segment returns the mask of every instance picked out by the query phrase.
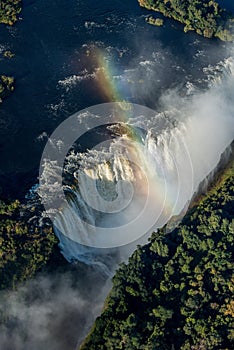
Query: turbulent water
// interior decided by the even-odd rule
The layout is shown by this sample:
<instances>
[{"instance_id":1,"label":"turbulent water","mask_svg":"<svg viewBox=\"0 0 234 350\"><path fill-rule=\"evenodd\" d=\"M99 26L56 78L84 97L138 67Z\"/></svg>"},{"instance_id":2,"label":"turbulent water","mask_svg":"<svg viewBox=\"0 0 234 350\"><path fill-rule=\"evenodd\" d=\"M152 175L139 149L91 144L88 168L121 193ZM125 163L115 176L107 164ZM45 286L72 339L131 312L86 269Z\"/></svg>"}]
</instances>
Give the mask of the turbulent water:
<instances>
[{"instance_id":1,"label":"turbulent water","mask_svg":"<svg viewBox=\"0 0 234 350\"><path fill-rule=\"evenodd\" d=\"M37 178L39 165L44 146L49 141L53 147L53 141L49 136L58 125L75 112L91 106L116 100L114 92L103 88L102 79L107 65L115 89L125 101L151 107L150 111L139 107L134 116L126 117L127 131L119 134L115 132L106 144L89 151L97 139L95 132L68 154L64 164L63 187L69 205L62 206L56 211L55 232L59 238L61 251L68 261L81 260L87 265L82 273L78 265L76 272L78 288L69 277L61 275L58 279L50 275L44 280L39 279L10 297L6 295L7 303L2 305L9 310L9 322L0 326L0 347L4 349L29 350L49 349L68 350L77 346L99 312L112 283L105 285L121 261L126 260L137 245L146 242L148 235L181 211L185 213L191 197L207 174L215 168L221 154L233 139L233 99L234 90L233 47L220 42L205 39L192 33L185 35L178 24L169 20L160 28L148 25L144 20L149 11L140 8L135 0L125 2L118 0L109 1L105 0L98 4L92 0L25 0L22 18L14 27L1 27L0 54L8 48L16 54L12 60L0 56L1 72L16 76L16 89L9 99L5 100L0 109L0 134L1 138L0 179L3 194L22 198L28 189L34 185L26 197L27 204L36 206ZM39 192L52 198L57 192L56 178L58 170L53 162L46 162L42 187ZM30 219L37 225L44 225L44 211L41 216ZM125 231L124 225L129 228L124 241L114 234L114 227L119 235ZM105 228L110 234L108 238L95 234ZM102 52L102 61L96 60L96 51ZM145 203L150 203L149 210L143 211ZM55 148L64 144L58 139ZM37 291L40 296L29 298ZM98 112L93 115L94 120L100 116Z\"/></svg>"},{"instance_id":2,"label":"turbulent water","mask_svg":"<svg viewBox=\"0 0 234 350\"><path fill-rule=\"evenodd\" d=\"M14 58L10 60L0 55L1 73L16 76L16 88L10 99L7 99L1 107L0 116L1 155L0 164L0 185L4 194L15 196L22 195L36 180L40 158L46 139L45 135L50 134L65 118L81 109L98 103L107 102L97 86L95 78L99 65L91 60L89 54L94 46L103 50L106 60L113 64L113 76L117 84L122 84L124 97L134 102L156 108L158 98L165 89L180 85L189 84L193 90L194 85L203 85L203 67L207 67L209 63L213 65L219 60L228 55L229 48L220 43L206 40L191 33L185 36L175 22L166 21L164 28L156 28L145 23L145 17L149 11L140 8L136 0L124 2L117 0L110 1L103 1L98 5L92 0L63 0L59 1L33 0L25 0L21 20L13 27L1 26L0 51L8 49L15 53Z\"/></svg>"},{"instance_id":3,"label":"turbulent water","mask_svg":"<svg viewBox=\"0 0 234 350\"><path fill-rule=\"evenodd\" d=\"M62 252L68 261L79 260L89 264L97 264L98 251L89 247L104 248L112 248L129 245L120 251L121 259L126 259L142 238L144 243L151 232L167 223L171 217L185 211L191 198L201 182L215 167L224 151L233 140L234 126L234 106L229 102L233 100L234 74L234 63L231 57L215 66L208 66L204 71L208 87L207 91L201 91L192 84L187 84L182 90L174 89L169 91L161 97L161 105L165 110L159 113L144 107L135 106L134 112L125 123L130 131L120 131L118 137L110 140L107 145L84 152L77 152L74 148L65 159L64 177L69 179L64 188L69 204L59 209L54 220L55 231L59 238ZM44 197L57 195L50 178L56 179L57 163L46 161L40 190ZM141 132L136 141L131 131ZM97 107L97 116L92 108L93 118L100 118ZM101 257L101 264L104 269L105 263ZM115 126L111 127L115 132Z\"/></svg>"}]
</instances>

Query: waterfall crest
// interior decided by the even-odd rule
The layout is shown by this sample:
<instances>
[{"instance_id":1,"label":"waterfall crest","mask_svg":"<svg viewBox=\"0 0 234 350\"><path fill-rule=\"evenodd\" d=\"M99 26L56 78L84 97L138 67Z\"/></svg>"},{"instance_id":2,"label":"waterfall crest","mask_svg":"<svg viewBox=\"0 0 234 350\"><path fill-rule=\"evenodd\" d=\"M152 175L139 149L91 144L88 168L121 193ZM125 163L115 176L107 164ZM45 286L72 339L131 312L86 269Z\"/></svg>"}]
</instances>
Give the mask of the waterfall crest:
<instances>
[{"instance_id":1,"label":"waterfall crest","mask_svg":"<svg viewBox=\"0 0 234 350\"><path fill-rule=\"evenodd\" d=\"M170 91L160 100L165 111L157 113L153 111L144 113L144 107L138 113L132 114L123 123L129 132L123 127L123 132L92 149L81 152L74 148L66 157L63 170L64 178L70 181L64 181L63 188L67 201L66 205L57 210L53 224L60 241L60 246L63 254L69 261L78 259L90 264L98 262L95 256L104 254L101 248L112 248L128 245L121 250L131 252L139 242L146 241L148 235L154 230L165 225L173 215L177 215L188 206L189 202L202 180L216 167L221 155L233 139L234 129L234 109L232 103L234 92L233 60L230 58L212 69L208 67L206 73L209 77L210 85L209 90L183 97ZM50 178L56 179L56 161L47 161L43 172L44 179L40 190L51 194L57 183ZM115 125L108 125L108 129L115 129ZM101 118L98 114L94 117Z\"/></svg>"}]
</instances>

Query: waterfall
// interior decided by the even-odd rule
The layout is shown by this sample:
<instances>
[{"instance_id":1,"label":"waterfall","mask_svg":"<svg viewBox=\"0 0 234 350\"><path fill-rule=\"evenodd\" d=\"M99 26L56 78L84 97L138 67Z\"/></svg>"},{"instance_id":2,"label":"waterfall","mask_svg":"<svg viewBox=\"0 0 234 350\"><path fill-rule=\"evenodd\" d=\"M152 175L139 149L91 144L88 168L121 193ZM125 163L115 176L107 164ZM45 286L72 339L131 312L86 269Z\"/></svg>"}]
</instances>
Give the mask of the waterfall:
<instances>
[{"instance_id":1,"label":"waterfall","mask_svg":"<svg viewBox=\"0 0 234 350\"><path fill-rule=\"evenodd\" d=\"M206 72L209 82L209 90L183 97L170 91L161 99L163 111L156 112L141 106L134 106L134 114L124 110L125 120L118 122L123 131L116 133L117 123L108 126L115 136L98 146L88 150L79 151L74 147L66 155L63 172L64 179L63 190L66 196L66 204L57 208L53 222L55 231L60 241L60 249L68 261L80 260L88 264L97 264L107 271L112 263L111 254L120 252L120 260L129 256L139 242L145 242L152 231L166 224L172 216L180 214L188 205L190 200L202 181L217 165L221 155L233 139L234 123L234 108L232 103L234 96L233 59L229 59L215 67L208 67ZM43 197L56 194L56 170L59 166L56 161L47 159L44 163L43 174L40 189ZM90 115L102 119L98 108L92 107L92 112L77 113L76 118L82 122L87 121ZM60 140L52 138L50 142L54 144ZM109 259L109 267L105 261Z\"/></svg>"}]
</instances>

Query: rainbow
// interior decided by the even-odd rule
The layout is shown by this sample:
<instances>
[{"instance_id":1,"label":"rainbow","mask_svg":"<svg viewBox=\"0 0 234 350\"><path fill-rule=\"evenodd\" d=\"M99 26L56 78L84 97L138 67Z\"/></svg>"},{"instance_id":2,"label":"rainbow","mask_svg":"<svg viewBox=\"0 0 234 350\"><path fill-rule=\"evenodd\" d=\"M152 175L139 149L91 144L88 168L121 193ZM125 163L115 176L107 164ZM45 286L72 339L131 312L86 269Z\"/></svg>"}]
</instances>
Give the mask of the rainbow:
<instances>
[{"instance_id":1,"label":"rainbow","mask_svg":"<svg viewBox=\"0 0 234 350\"><path fill-rule=\"evenodd\" d=\"M116 67L109 61L106 58L103 51L99 48L92 48L88 54L92 65L96 67L96 82L98 90L107 101L117 103L121 105L121 116L118 108L118 120L128 126L123 127L123 134L128 135L133 142L134 140L134 147L130 147L131 158L135 160L136 164L141 164L141 166L151 177L149 190L156 196L159 202L164 202L164 215L166 215L170 212L172 212L175 205L175 194L169 193L165 194L165 183L162 185L162 179L156 174L155 165L151 158L147 154L147 150L143 151L143 146L139 134L139 129L129 123L129 118L132 117L131 109L131 105L126 97L129 93L129 81L122 79L117 79L115 78L118 74Z\"/></svg>"},{"instance_id":2,"label":"rainbow","mask_svg":"<svg viewBox=\"0 0 234 350\"><path fill-rule=\"evenodd\" d=\"M98 66L100 68L99 83L99 87L103 93L108 98L110 102L118 102L121 106L122 114L123 115L119 116L122 122L127 124L129 128L132 140L135 141L135 149L136 150L132 149L132 154L136 160L136 163L139 162L144 165L147 170L147 172L154 173L154 179L153 183L151 182L152 187L152 183L154 187L154 193L157 193L158 199L162 202L164 194L165 189L162 184L161 180L158 176L155 171L154 164L152 164L146 154L142 152L142 143L139 134L139 128L136 128L128 123L131 112L129 109L132 105L128 103L125 97L128 93L127 88L129 89L129 83L127 86L128 80L123 87L122 80L116 79L114 77L116 73L116 68L110 63L112 62L107 61L101 49L97 49L95 52ZM175 198L172 198L167 198L167 203L164 203L167 210L171 211L174 204ZM137 158L140 154L141 159Z\"/></svg>"},{"instance_id":3,"label":"rainbow","mask_svg":"<svg viewBox=\"0 0 234 350\"><path fill-rule=\"evenodd\" d=\"M135 82L129 79L120 76L117 68L113 64L113 63L106 58L104 53L102 49L95 47L94 49L93 47L86 51L86 55L91 66L95 67L95 75L98 92L105 98L106 102L125 102L129 99L130 93L130 85ZM137 83L142 83L144 80L141 80Z\"/></svg>"},{"instance_id":4,"label":"rainbow","mask_svg":"<svg viewBox=\"0 0 234 350\"><path fill-rule=\"evenodd\" d=\"M96 63L98 67L98 83L100 90L104 96L108 99L109 102L118 102L123 100L123 95L122 95L114 77L114 68L111 63L107 61L103 53L100 49L96 49L94 53L96 59Z\"/></svg>"}]
</instances>

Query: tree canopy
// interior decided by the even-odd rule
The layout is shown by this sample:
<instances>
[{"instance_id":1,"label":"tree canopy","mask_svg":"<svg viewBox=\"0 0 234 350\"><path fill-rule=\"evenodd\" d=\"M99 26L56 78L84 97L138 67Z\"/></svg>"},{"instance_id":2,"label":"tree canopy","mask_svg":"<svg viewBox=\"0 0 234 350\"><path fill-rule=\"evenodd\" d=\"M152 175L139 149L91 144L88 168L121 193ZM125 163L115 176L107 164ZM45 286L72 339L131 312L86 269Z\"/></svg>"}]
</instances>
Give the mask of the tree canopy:
<instances>
[{"instance_id":1,"label":"tree canopy","mask_svg":"<svg viewBox=\"0 0 234 350\"><path fill-rule=\"evenodd\" d=\"M56 260L63 259L58 248L58 241L52 229L51 223L40 225L39 217L36 213L37 208L33 207L27 209L17 200L11 202L7 203L0 201L0 289L15 289L19 283L31 278L44 267L51 261L56 264Z\"/></svg>"},{"instance_id":2,"label":"tree canopy","mask_svg":"<svg viewBox=\"0 0 234 350\"><path fill-rule=\"evenodd\" d=\"M234 163L232 162L228 169L221 175L216 183L200 201L197 205L190 210L179 226L172 231L167 233L165 228L159 230L152 235L149 244L138 248L129 260L128 264L122 264L113 280L113 287L107 299L101 316L97 318L93 328L81 347L82 350L115 350L119 349L136 350L172 350L202 350L234 349L234 221L233 217L234 203Z\"/></svg>"},{"instance_id":3,"label":"tree canopy","mask_svg":"<svg viewBox=\"0 0 234 350\"><path fill-rule=\"evenodd\" d=\"M195 32L208 38L216 37L224 41L234 41L234 30L233 32L234 21L233 16L220 6L217 1L209 0L138 0L141 7L142 6L149 10L153 10L162 13L166 17L176 20L184 24L184 32L194 30ZM153 19L149 23L153 24Z\"/></svg>"},{"instance_id":4,"label":"tree canopy","mask_svg":"<svg viewBox=\"0 0 234 350\"><path fill-rule=\"evenodd\" d=\"M0 2L0 23L9 24L7 25L12 25L16 22L18 18L18 14L21 12L22 6L22 0L5 0Z\"/></svg>"}]
</instances>

